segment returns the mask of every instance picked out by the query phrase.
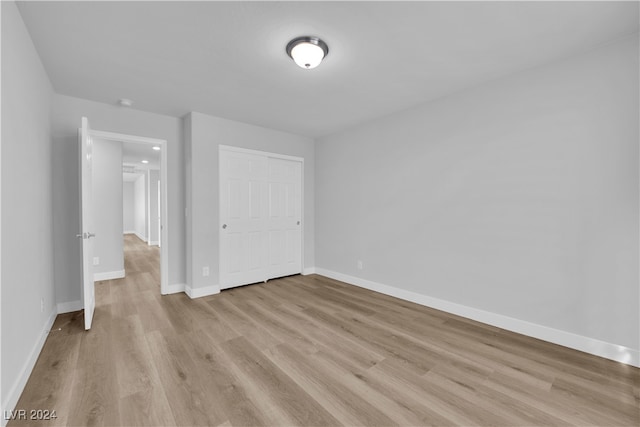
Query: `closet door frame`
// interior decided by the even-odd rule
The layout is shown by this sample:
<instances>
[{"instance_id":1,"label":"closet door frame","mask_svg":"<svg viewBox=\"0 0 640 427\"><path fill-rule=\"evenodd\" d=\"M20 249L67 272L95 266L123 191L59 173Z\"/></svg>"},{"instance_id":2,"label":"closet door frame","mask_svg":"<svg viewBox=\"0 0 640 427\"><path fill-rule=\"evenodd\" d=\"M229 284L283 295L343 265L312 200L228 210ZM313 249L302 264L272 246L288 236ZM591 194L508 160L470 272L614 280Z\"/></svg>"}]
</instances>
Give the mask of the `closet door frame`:
<instances>
[{"instance_id":1,"label":"closet door frame","mask_svg":"<svg viewBox=\"0 0 640 427\"><path fill-rule=\"evenodd\" d=\"M221 199L222 197L222 179L221 175L222 171L223 151L235 153L243 153L277 159L299 162L301 167L300 178L300 216L301 220L300 229L300 266L301 274L304 270L304 245L305 237L304 228L306 224L305 212L304 207L305 203L304 180L304 158L300 157L269 152L258 150L249 149L219 144L218 157L219 162L218 167L219 190L218 203L218 232L222 233L223 223L224 225ZM228 289L234 287L243 285L224 285L222 279L223 273L222 269L223 247L223 239L219 234L218 243L219 283L221 289Z\"/></svg>"}]
</instances>

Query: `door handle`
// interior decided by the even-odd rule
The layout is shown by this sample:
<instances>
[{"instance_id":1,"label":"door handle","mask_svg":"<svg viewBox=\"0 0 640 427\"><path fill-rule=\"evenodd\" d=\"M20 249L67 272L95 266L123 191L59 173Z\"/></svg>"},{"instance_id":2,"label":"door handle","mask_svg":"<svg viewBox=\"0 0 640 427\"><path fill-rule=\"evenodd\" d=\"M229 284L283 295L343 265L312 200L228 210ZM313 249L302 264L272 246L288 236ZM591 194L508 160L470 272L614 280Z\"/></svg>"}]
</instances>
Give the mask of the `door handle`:
<instances>
[{"instance_id":1,"label":"door handle","mask_svg":"<svg viewBox=\"0 0 640 427\"><path fill-rule=\"evenodd\" d=\"M87 238L95 237L96 235L93 233L87 233Z\"/></svg>"},{"instance_id":2,"label":"door handle","mask_svg":"<svg viewBox=\"0 0 640 427\"><path fill-rule=\"evenodd\" d=\"M76 236L77 238L88 239L92 237L95 237L95 235L94 233L90 233L86 232L81 234L76 234Z\"/></svg>"},{"instance_id":3,"label":"door handle","mask_svg":"<svg viewBox=\"0 0 640 427\"><path fill-rule=\"evenodd\" d=\"M222 229L226 229L227 228L227 224L223 224L222 227Z\"/></svg>"}]
</instances>

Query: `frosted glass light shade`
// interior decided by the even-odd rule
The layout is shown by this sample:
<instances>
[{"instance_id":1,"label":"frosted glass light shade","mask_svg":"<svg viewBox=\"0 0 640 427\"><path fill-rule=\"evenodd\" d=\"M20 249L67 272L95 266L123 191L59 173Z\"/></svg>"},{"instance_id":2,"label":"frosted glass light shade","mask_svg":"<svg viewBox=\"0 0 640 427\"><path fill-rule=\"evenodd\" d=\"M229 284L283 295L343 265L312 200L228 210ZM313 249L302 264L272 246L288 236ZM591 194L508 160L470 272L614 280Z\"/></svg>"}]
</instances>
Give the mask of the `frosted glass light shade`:
<instances>
[{"instance_id":1,"label":"frosted glass light shade","mask_svg":"<svg viewBox=\"0 0 640 427\"><path fill-rule=\"evenodd\" d=\"M309 43L304 42L295 46L291 51L291 55L296 64L303 68L309 69L317 67L321 62L324 57L324 51L319 46Z\"/></svg>"},{"instance_id":2,"label":"frosted glass light shade","mask_svg":"<svg viewBox=\"0 0 640 427\"><path fill-rule=\"evenodd\" d=\"M313 37L299 37L288 43L286 50L288 54L294 61L298 65L302 68L309 69L317 67L328 53L328 46L320 39Z\"/></svg>"}]
</instances>

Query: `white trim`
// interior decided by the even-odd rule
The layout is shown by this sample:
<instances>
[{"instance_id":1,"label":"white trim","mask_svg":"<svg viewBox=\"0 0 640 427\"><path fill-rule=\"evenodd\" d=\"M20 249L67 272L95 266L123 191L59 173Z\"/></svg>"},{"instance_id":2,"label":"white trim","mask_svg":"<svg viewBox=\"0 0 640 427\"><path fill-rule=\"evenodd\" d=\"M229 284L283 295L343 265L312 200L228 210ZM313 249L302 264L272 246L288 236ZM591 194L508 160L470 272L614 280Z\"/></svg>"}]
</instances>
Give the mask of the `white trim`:
<instances>
[{"instance_id":1,"label":"white trim","mask_svg":"<svg viewBox=\"0 0 640 427\"><path fill-rule=\"evenodd\" d=\"M301 198L300 214L301 218L301 231L300 229L301 236L300 258L301 275L305 270L305 229L306 225L305 206L305 166L304 158L301 158L301 174L300 178L301 192L300 196Z\"/></svg>"},{"instance_id":2,"label":"white trim","mask_svg":"<svg viewBox=\"0 0 640 427\"><path fill-rule=\"evenodd\" d=\"M160 181L161 200L160 227L160 239L162 246L160 249L161 261L160 265L161 273L161 294L166 294L170 293L169 288L169 252L170 242L168 237L169 233L168 196L168 145L165 140L161 146L161 158Z\"/></svg>"},{"instance_id":3,"label":"white trim","mask_svg":"<svg viewBox=\"0 0 640 427\"><path fill-rule=\"evenodd\" d=\"M185 292L186 285L178 283L179 284L172 284L165 287L161 292L162 295L176 294L177 293Z\"/></svg>"},{"instance_id":4,"label":"white trim","mask_svg":"<svg viewBox=\"0 0 640 427\"><path fill-rule=\"evenodd\" d=\"M185 293L192 299L198 298L211 295L219 294L221 290L219 285L214 285L203 287L195 288L191 288L189 285L185 285Z\"/></svg>"},{"instance_id":5,"label":"white trim","mask_svg":"<svg viewBox=\"0 0 640 427\"><path fill-rule=\"evenodd\" d=\"M125 270L119 270L117 271L104 272L98 273L94 273L94 282L96 281L100 281L117 279L124 278L125 276Z\"/></svg>"},{"instance_id":6,"label":"white trim","mask_svg":"<svg viewBox=\"0 0 640 427\"><path fill-rule=\"evenodd\" d=\"M129 231L124 231L123 233L124 235L129 234L135 234L137 233L133 230Z\"/></svg>"},{"instance_id":7,"label":"white trim","mask_svg":"<svg viewBox=\"0 0 640 427\"><path fill-rule=\"evenodd\" d=\"M316 273L340 281L381 293L460 316L528 336L546 341L615 361L633 366L640 367L640 350L628 348L617 344L610 343L537 324L482 310L390 286L321 268L316 268Z\"/></svg>"},{"instance_id":8,"label":"white trim","mask_svg":"<svg viewBox=\"0 0 640 427\"><path fill-rule=\"evenodd\" d=\"M307 275L316 274L316 268L314 267L307 267L309 268L304 268L301 274L303 275Z\"/></svg>"},{"instance_id":9,"label":"white trim","mask_svg":"<svg viewBox=\"0 0 640 427\"><path fill-rule=\"evenodd\" d=\"M166 143L166 140L132 135L112 132L95 130L91 130L91 135L99 139L105 139L115 141L120 141L138 143L143 143L147 144L160 145Z\"/></svg>"},{"instance_id":10,"label":"white trim","mask_svg":"<svg viewBox=\"0 0 640 427\"><path fill-rule=\"evenodd\" d=\"M258 150L241 148L239 147L219 144L219 150L229 151L243 153L247 154L260 155L272 158L301 162L304 163L304 158L295 156L281 154L277 153L269 152Z\"/></svg>"},{"instance_id":11,"label":"white trim","mask_svg":"<svg viewBox=\"0 0 640 427\"><path fill-rule=\"evenodd\" d=\"M147 238L146 237L141 235L136 231L134 231L133 234L141 240L146 243L147 242Z\"/></svg>"},{"instance_id":12,"label":"white trim","mask_svg":"<svg viewBox=\"0 0 640 427\"><path fill-rule=\"evenodd\" d=\"M159 246L159 241L149 241L148 244L150 246Z\"/></svg>"},{"instance_id":13,"label":"white trim","mask_svg":"<svg viewBox=\"0 0 640 427\"><path fill-rule=\"evenodd\" d=\"M78 311L82 310L83 306L83 305L82 301L78 300L76 301L72 301L57 303L57 314L61 314L66 313Z\"/></svg>"},{"instance_id":14,"label":"white trim","mask_svg":"<svg viewBox=\"0 0 640 427\"><path fill-rule=\"evenodd\" d=\"M39 357L49 332L58 314L55 306L49 317L44 325L43 329L39 337L35 343L28 357L24 363L20 372L16 380L6 395L2 405L3 411L8 411L15 409L17 403L19 398L22 393ZM5 421L4 412L2 413L2 426L7 424L8 420Z\"/></svg>"}]
</instances>

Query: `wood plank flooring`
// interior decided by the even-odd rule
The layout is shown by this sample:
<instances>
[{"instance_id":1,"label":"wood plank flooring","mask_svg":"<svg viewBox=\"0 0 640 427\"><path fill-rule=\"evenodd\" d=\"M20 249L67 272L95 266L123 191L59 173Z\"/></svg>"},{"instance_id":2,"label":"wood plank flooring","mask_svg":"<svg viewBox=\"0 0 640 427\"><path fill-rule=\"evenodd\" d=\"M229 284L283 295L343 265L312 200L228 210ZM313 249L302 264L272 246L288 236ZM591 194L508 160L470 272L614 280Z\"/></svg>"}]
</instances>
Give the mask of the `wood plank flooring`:
<instances>
[{"instance_id":1,"label":"wood plank flooring","mask_svg":"<svg viewBox=\"0 0 640 427\"><path fill-rule=\"evenodd\" d=\"M492 327L315 275L290 277L225 291L218 295L192 300L183 294L159 296L158 248L150 248L133 236L125 237L126 278L96 283L97 306L92 331L84 332L81 313L60 314L16 408L55 410L58 418L50 421L11 421L9 425L92 425L331 426L410 426L636 426L640 425L640 369L624 365Z\"/></svg>"}]
</instances>

